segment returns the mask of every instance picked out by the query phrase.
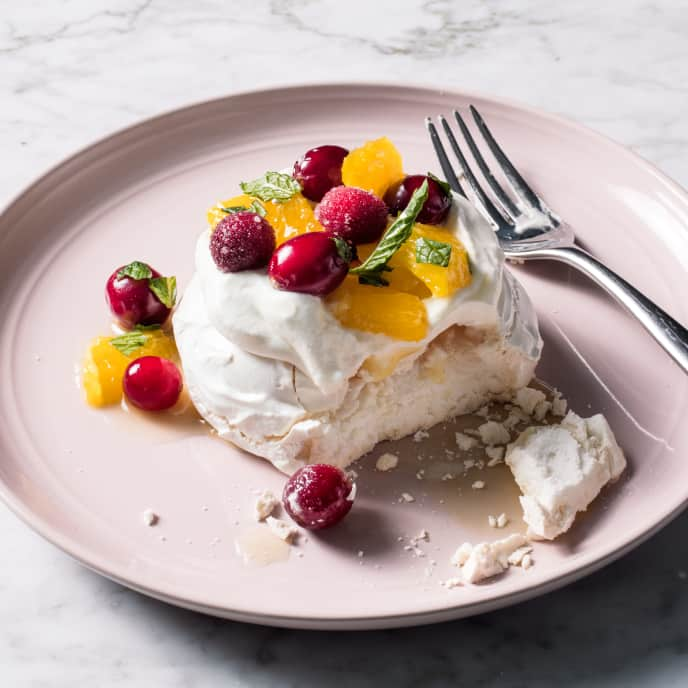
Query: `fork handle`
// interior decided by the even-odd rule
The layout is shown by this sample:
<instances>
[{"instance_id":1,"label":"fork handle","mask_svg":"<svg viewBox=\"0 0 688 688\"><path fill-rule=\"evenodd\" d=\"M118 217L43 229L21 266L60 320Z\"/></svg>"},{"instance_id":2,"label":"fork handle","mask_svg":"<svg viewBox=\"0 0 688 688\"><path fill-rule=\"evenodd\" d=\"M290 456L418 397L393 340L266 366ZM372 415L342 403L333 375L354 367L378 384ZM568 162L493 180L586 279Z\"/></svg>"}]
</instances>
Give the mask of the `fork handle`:
<instances>
[{"instance_id":1,"label":"fork handle","mask_svg":"<svg viewBox=\"0 0 688 688\"><path fill-rule=\"evenodd\" d=\"M578 247L572 246L536 250L531 253L530 258L540 257L553 259L567 264L580 270L608 292L632 314L687 374L688 372L688 330L630 284L592 256Z\"/></svg>"}]
</instances>

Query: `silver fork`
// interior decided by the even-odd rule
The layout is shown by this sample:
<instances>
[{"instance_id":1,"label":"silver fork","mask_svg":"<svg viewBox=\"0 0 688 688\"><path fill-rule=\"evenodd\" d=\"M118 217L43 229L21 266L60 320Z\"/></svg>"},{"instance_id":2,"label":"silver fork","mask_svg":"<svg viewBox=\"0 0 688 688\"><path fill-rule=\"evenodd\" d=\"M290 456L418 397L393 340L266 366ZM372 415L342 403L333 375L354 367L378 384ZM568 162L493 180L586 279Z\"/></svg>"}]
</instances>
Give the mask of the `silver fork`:
<instances>
[{"instance_id":1,"label":"silver fork","mask_svg":"<svg viewBox=\"0 0 688 688\"><path fill-rule=\"evenodd\" d=\"M574 243L574 233L571 227L552 211L521 176L492 135L478 111L470 105L470 111L484 142L499 165L511 188L512 194L508 193L494 176L460 113L455 110L453 114L467 148L491 191L487 193L476 177L461 148L449 122L441 115L438 119L459 165L460 173L455 173L437 129L431 118L426 118L426 125L445 178L454 191L469 199L495 230L502 248L507 258L516 260L549 259L560 261L578 269L606 290L634 316L686 373L688 373L688 330L630 284L599 261Z\"/></svg>"}]
</instances>

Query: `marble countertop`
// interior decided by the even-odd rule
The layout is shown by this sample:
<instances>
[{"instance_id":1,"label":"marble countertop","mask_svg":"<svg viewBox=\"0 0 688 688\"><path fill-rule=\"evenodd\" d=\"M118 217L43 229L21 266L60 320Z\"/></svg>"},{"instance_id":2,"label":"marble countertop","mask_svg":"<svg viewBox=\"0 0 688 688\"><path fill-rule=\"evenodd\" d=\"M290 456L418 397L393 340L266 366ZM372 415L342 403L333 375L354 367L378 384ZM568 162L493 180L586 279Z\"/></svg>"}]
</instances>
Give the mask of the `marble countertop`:
<instances>
[{"instance_id":1,"label":"marble countertop","mask_svg":"<svg viewBox=\"0 0 688 688\"><path fill-rule=\"evenodd\" d=\"M685 44L688 22L684 0L553 3L548 0L401 0L377 2L366 0L278 0L266 1L72 0L62 3L42 1L6 3L0 16L0 151L0 205L46 168L80 147L117 128L186 103L269 85L332 80L390 80L450 86L514 99L577 119L632 148L688 187L688 67ZM9 687L152 686L358 686L563 686L684 686L688 681L688 515L684 514L654 538L618 562L568 588L505 610L458 622L398 631L337 634L280 630L216 620L152 601L83 569L20 523L6 508L0 507L4 553L0 570L0 683Z\"/></svg>"}]
</instances>

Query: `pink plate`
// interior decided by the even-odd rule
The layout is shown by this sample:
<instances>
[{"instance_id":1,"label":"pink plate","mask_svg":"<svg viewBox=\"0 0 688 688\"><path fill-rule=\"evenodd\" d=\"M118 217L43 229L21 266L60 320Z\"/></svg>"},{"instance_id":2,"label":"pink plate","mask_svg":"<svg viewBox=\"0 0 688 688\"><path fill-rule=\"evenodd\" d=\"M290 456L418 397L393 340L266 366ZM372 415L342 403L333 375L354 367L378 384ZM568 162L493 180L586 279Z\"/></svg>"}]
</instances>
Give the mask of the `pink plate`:
<instances>
[{"instance_id":1,"label":"pink plate","mask_svg":"<svg viewBox=\"0 0 688 688\"><path fill-rule=\"evenodd\" d=\"M163 115L109 137L59 165L24 192L0 217L0 373L0 493L8 505L39 533L89 567L121 583L168 602L232 619L296 627L333 629L390 627L444 620L494 609L563 585L613 560L658 529L683 508L688 498L688 427L685 423L688 379L637 325L598 289L563 265L531 264L517 271L539 310L545 350L538 376L562 390L579 413L605 412L627 454L630 467L621 482L608 490L560 542L536 545L533 569L514 569L487 584L447 590L438 583L452 575L449 559L456 545L522 530L516 490L503 467L470 473L464 480L441 481L449 463L441 447L453 438L453 426L436 428L430 441L395 443L401 466L390 473L375 473L370 459L359 462L359 498L343 525L274 556L289 558L261 566L243 561L235 544L255 536L252 489L282 490L283 477L268 465L210 436L191 414L157 420L116 410L88 409L75 382L75 369L91 337L108 332L109 320L103 297L104 282L113 267L137 258L178 276L182 290L191 274L193 247L208 205L234 194L238 181L290 165L303 150L323 142L351 146L385 134L400 147L408 171L438 170L423 125L423 117L476 103L517 163L550 204L568 219L585 245L680 320L688 321L686 294L688 247L688 196L642 159L595 133L557 117L480 96L395 86L343 85L292 88L233 96ZM431 534L421 557L403 547L424 527ZM488 527L487 515L505 512L512 521L502 532ZM149 506L162 516L157 527L145 527L140 515ZM483 491L469 489L478 476L487 483ZM398 501L403 490L416 496L412 504Z\"/></svg>"}]
</instances>

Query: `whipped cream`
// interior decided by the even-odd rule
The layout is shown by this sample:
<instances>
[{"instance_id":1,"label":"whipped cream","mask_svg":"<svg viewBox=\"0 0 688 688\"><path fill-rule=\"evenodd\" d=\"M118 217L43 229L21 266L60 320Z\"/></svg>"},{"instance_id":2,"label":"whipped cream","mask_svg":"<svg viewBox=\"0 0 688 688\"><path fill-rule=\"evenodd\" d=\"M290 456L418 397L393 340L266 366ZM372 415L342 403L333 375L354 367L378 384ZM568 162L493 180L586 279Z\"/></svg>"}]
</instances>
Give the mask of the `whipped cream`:
<instances>
[{"instance_id":1,"label":"whipped cream","mask_svg":"<svg viewBox=\"0 0 688 688\"><path fill-rule=\"evenodd\" d=\"M264 270L223 273L216 268L209 251L209 235L205 230L197 241L195 259L196 271L172 320L189 392L200 413L226 438L255 453L267 456L281 469L291 473L310 434L325 421L322 414L354 415L357 408L349 408L352 384L362 385L393 373L396 368L408 368L427 351L429 344L454 324L499 332L505 346L518 351L527 363L522 375L529 378L542 346L533 309L523 289L504 269L504 256L490 227L465 200L456 196L446 226L464 245L471 261L472 283L447 298L429 298L425 300L429 323L428 335L422 341L410 342L344 327L329 311L324 298L274 289ZM280 459L271 456L266 444L282 444Z\"/></svg>"}]
</instances>

